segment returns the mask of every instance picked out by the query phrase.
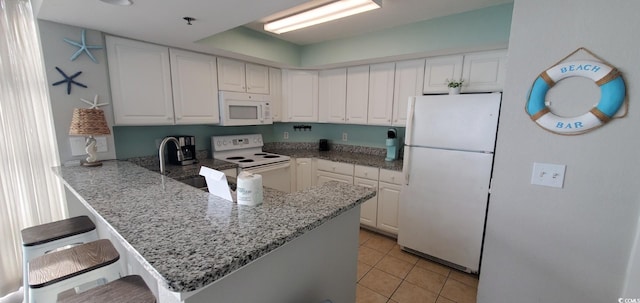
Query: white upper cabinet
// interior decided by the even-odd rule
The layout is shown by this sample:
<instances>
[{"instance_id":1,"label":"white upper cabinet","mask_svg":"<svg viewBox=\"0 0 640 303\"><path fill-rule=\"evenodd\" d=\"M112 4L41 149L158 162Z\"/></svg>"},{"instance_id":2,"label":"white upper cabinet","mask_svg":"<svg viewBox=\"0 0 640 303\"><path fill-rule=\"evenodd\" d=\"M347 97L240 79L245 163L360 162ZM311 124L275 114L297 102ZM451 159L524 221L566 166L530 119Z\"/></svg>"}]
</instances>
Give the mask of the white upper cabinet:
<instances>
[{"instance_id":1,"label":"white upper cabinet","mask_svg":"<svg viewBox=\"0 0 640 303\"><path fill-rule=\"evenodd\" d=\"M419 60L414 60L397 62L395 66L394 96L393 101L393 112L392 125L404 127L406 126L408 99L412 96L418 96L422 95L424 78L425 60L421 59Z\"/></svg>"},{"instance_id":2,"label":"white upper cabinet","mask_svg":"<svg viewBox=\"0 0 640 303\"><path fill-rule=\"evenodd\" d=\"M170 49L171 74L173 93L173 102L176 124L215 124L219 123L218 89L217 84L216 58L212 56L174 49Z\"/></svg>"},{"instance_id":3,"label":"white upper cabinet","mask_svg":"<svg viewBox=\"0 0 640 303\"><path fill-rule=\"evenodd\" d=\"M367 124L374 125L391 125L392 113L393 108L394 86L395 63L384 63L382 64L375 64L370 66L369 81L369 92L368 113Z\"/></svg>"},{"instance_id":4,"label":"white upper cabinet","mask_svg":"<svg viewBox=\"0 0 640 303\"><path fill-rule=\"evenodd\" d=\"M229 91L244 92L262 94L269 94L269 67L258 65L225 58L218 58L218 67L219 89L225 91Z\"/></svg>"},{"instance_id":5,"label":"white upper cabinet","mask_svg":"<svg viewBox=\"0 0 640 303\"><path fill-rule=\"evenodd\" d=\"M106 36L106 44L114 114L115 125L169 125L174 124L174 120L169 52L167 47L110 36Z\"/></svg>"},{"instance_id":6,"label":"white upper cabinet","mask_svg":"<svg viewBox=\"0 0 640 303\"><path fill-rule=\"evenodd\" d=\"M425 94L442 93L448 92L447 81L453 79L458 80L462 78L463 55L457 55L455 56L448 56L429 58L426 59L423 91ZM465 79L465 84L469 81Z\"/></svg>"},{"instance_id":7,"label":"white upper cabinet","mask_svg":"<svg viewBox=\"0 0 640 303\"><path fill-rule=\"evenodd\" d=\"M319 72L319 122L345 123L346 111L347 72L346 68L338 68L340 69L323 70Z\"/></svg>"},{"instance_id":8,"label":"white upper cabinet","mask_svg":"<svg viewBox=\"0 0 640 303\"><path fill-rule=\"evenodd\" d=\"M318 72L307 70L283 70L282 80L283 82L283 121L300 122L318 122Z\"/></svg>"},{"instance_id":9,"label":"white upper cabinet","mask_svg":"<svg viewBox=\"0 0 640 303\"><path fill-rule=\"evenodd\" d=\"M346 123L355 124L367 124L369 91L369 65L353 67L347 68L347 87L346 118Z\"/></svg>"},{"instance_id":10,"label":"white upper cabinet","mask_svg":"<svg viewBox=\"0 0 640 303\"><path fill-rule=\"evenodd\" d=\"M282 73L280 69L269 67L269 87L271 111L272 118L274 122L278 122L282 121Z\"/></svg>"},{"instance_id":11,"label":"white upper cabinet","mask_svg":"<svg viewBox=\"0 0 640 303\"><path fill-rule=\"evenodd\" d=\"M504 86L507 56L507 50L500 50L494 51L474 53L465 55L463 64L462 77L465 81L461 90L463 92L489 92L502 91Z\"/></svg>"},{"instance_id":12,"label":"white upper cabinet","mask_svg":"<svg viewBox=\"0 0 640 303\"><path fill-rule=\"evenodd\" d=\"M494 51L478 52L461 55L427 58L426 60L423 92L426 94L443 93L447 93L448 89L446 81L452 79L459 80L463 78L464 82L460 91L469 93L474 92L489 92L502 91L504 86L507 55L507 50L498 50Z\"/></svg>"}]
</instances>

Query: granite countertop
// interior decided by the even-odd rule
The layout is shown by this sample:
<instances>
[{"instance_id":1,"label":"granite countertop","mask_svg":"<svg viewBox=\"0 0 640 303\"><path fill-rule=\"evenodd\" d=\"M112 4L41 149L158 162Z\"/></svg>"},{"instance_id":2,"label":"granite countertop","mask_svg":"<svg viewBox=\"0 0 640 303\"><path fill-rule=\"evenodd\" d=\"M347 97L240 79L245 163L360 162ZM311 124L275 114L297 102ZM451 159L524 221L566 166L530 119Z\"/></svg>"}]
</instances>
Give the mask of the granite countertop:
<instances>
[{"instance_id":1,"label":"granite countertop","mask_svg":"<svg viewBox=\"0 0 640 303\"><path fill-rule=\"evenodd\" d=\"M374 167L402 172L403 164L402 160L385 161L385 156L375 155L363 153L343 151L341 150L319 151L316 149L298 149L276 148L269 148L264 151L284 155L296 158L315 158L358 165Z\"/></svg>"},{"instance_id":2,"label":"granite countertop","mask_svg":"<svg viewBox=\"0 0 640 303\"><path fill-rule=\"evenodd\" d=\"M104 161L101 167L54 167L55 171L89 209L108 223L126 243L125 248L134 251L135 255L148 270L171 291L184 292L196 290L213 282L312 229L352 208L374 196L375 192L367 188L335 182L331 182L303 191L290 194L264 188L264 204L257 206L244 206L219 198L127 161Z\"/></svg>"}]
</instances>

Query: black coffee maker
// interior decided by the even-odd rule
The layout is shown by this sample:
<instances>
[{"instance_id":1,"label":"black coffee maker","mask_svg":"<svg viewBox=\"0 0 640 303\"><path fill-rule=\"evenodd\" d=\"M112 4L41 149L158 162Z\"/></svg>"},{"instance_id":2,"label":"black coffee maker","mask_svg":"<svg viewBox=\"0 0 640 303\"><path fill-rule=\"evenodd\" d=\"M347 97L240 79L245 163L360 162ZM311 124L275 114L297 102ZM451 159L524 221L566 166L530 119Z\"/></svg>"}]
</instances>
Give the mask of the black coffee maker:
<instances>
[{"instance_id":1,"label":"black coffee maker","mask_svg":"<svg viewBox=\"0 0 640 303\"><path fill-rule=\"evenodd\" d=\"M170 146L167 148L168 152L168 158L170 163L176 165L188 165L193 164L197 162L196 156L195 143L195 136L173 136L178 140L180 144L179 148L181 148L183 155L183 160L178 160L177 150L173 141L169 141L166 143Z\"/></svg>"}]
</instances>

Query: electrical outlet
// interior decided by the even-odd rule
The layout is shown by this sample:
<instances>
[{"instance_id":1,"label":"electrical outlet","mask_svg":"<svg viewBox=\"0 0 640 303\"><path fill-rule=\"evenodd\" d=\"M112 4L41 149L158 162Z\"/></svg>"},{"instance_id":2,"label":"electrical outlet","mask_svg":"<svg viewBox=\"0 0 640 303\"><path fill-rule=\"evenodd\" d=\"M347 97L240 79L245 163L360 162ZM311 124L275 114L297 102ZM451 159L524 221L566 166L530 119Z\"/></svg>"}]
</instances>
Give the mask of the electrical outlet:
<instances>
[{"instance_id":1,"label":"electrical outlet","mask_svg":"<svg viewBox=\"0 0 640 303\"><path fill-rule=\"evenodd\" d=\"M346 141L344 142L348 141L348 134L345 132L343 132L342 137L342 141Z\"/></svg>"},{"instance_id":2,"label":"electrical outlet","mask_svg":"<svg viewBox=\"0 0 640 303\"><path fill-rule=\"evenodd\" d=\"M99 137L95 137L96 141L96 144L97 152L108 152L107 139L105 136L97 136Z\"/></svg>"},{"instance_id":3,"label":"electrical outlet","mask_svg":"<svg viewBox=\"0 0 640 303\"><path fill-rule=\"evenodd\" d=\"M289 140L289 133L288 132L284 132L283 135L283 139L287 140L288 138Z\"/></svg>"}]
</instances>

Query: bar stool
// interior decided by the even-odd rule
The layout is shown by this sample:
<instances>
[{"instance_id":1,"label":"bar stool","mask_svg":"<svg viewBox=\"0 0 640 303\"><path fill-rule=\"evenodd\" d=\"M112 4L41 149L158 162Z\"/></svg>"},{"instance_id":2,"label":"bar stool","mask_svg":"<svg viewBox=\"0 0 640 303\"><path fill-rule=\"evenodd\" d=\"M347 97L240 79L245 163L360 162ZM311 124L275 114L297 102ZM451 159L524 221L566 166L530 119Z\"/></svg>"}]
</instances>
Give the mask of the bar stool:
<instances>
[{"instance_id":1,"label":"bar stool","mask_svg":"<svg viewBox=\"0 0 640 303\"><path fill-rule=\"evenodd\" d=\"M49 253L31 260L29 264L29 297L31 302L42 303L56 302L59 294L69 289L94 281L102 280L106 283L119 279L120 275L119 254L115 248L108 239L103 239Z\"/></svg>"},{"instance_id":2,"label":"bar stool","mask_svg":"<svg viewBox=\"0 0 640 303\"><path fill-rule=\"evenodd\" d=\"M70 297L59 300L58 303L155 303L156 299L152 292L151 292L142 278L138 275L131 275L119 279L109 283L72 296Z\"/></svg>"},{"instance_id":3,"label":"bar stool","mask_svg":"<svg viewBox=\"0 0 640 303\"><path fill-rule=\"evenodd\" d=\"M25 292L25 302L29 302L28 293L28 263L34 258L56 249L69 245L73 245L85 243L97 240L98 236L94 223L86 216L80 216L26 228L21 231L23 244L23 284Z\"/></svg>"}]
</instances>

